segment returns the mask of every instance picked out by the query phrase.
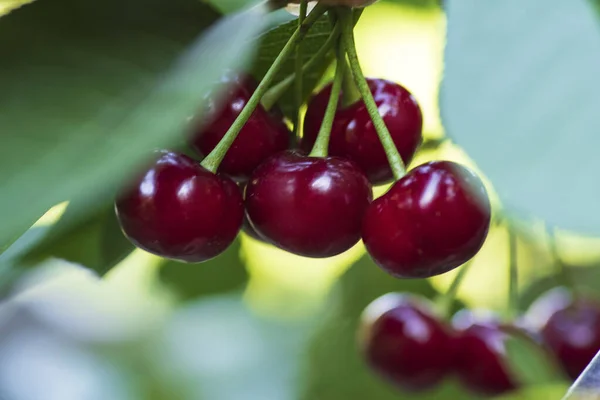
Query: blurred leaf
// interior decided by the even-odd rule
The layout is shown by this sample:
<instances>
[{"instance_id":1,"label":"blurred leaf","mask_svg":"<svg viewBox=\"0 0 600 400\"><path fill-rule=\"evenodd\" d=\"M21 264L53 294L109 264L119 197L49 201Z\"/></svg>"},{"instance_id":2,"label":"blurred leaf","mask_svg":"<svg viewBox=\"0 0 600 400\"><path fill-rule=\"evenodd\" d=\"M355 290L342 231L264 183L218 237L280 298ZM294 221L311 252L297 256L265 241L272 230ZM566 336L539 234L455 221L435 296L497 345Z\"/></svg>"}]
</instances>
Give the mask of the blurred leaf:
<instances>
[{"instance_id":1,"label":"blurred leaf","mask_svg":"<svg viewBox=\"0 0 600 400\"><path fill-rule=\"evenodd\" d=\"M515 334L508 337L505 343L506 349L506 356L505 360L509 371L512 371L514 378L524 386L531 386L547 384L563 380L563 376L552 358L543 348L532 339L527 337L523 334L519 335Z\"/></svg>"},{"instance_id":2,"label":"blurred leaf","mask_svg":"<svg viewBox=\"0 0 600 400\"><path fill-rule=\"evenodd\" d=\"M252 70L255 77L260 80L266 73L297 27L297 19L284 23L270 30L260 37L260 44L255 62ZM309 57L320 49L331 33L332 27L327 16L322 16L313 26L303 42L305 60L308 61ZM304 74L303 81L304 96L306 100L324 74L333 57L332 52L323 63ZM296 116L293 88L291 88L278 102L284 114L294 120ZM275 81L276 83L295 72L295 54L285 62Z\"/></svg>"},{"instance_id":3,"label":"blurred leaf","mask_svg":"<svg viewBox=\"0 0 600 400\"><path fill-rule=\"evenodd\" d=\"M240 292L206 298L179 307L164 328L161 342L150 349L153 354L148 354L145 359L154 361L166 377L173 378L173 387L186 392L186 399L232 400L239 399L291 400L297 398L297 362L304 349L311 327L310 320L286 324L256 316L246 305Z\"/></svg>"},{"instance_id":4,"label":"blurred leaf","mask_svg":"<svg viewBox=\"0 0 600 400\"><path fill-rule=\"evenodd\" d=\"M95 271L100 275L104 274L126 257L135 247L123 235L115 215L113 203L109 203L99 210L83 219L79 218L82 207L86 207L87 203L79 203L75 201L70 203L64 215L50 230L44 240L29 251L25 258L32 262L39 261L49 257L59 258L83 265Z\"/></svg>"},{"instance_id":5,"label":"blurred leaf","mask_svg":"<svg viewBox=\"0 0 600 400\"><path fill-rule=\"evenodd\" d=\"M174 261L167 261L160 269L159 277L164 284L175 292L182 301L189 301L204 296L241 289L248 279L248 274L244 264L240 258L240 242L238 238L225 252L216 258L200 264L186 264Z\"/></svg>"},{"instance_id":6,"label":"blurred leaf","mask_svg":"<svg viewBox=\"0 0 600 400\"><path fill-rule=\"evenodd\" d=\"M389 400L402 398L402 392L383 381L367 367L358 350L356 337L362 312L372 301L384 294L395 291L416 293L428 297L433 297L436 293L427 280L398 280L382 272L371 260L368 256L363 256L340 280L331 303L326 306L326 313L320 318L323 322L311 344L304 367L306 386L301 398L308 400L370 399ZM472 398L453 383L449 383L436 390L418 395L406 394L406 398L417 399L468 399Z\"/></svg>"},{"instance_id":7,"label":"blurred leaf","mask_svg":"<svg viewBox=\"0 0 600 400\"><path fill-rule=\"evenodd\" d=\"M384 2L397 4L414 7L421 8L432 8L439 7L444 0L384 0Z\"/></svg>"},{"instance_id":8,"label":"blurred leaf","mask_svg":"<svg viewBox=\"0 0 600 400\"><path fill-rule=\"evenodd\" d=\"M237 11L243 8L256 3L261 0L203 0L203 1L212 5L221 12L225 13L229 13Z\"/></svg>"},{"instance_id":9,"label":"blurred leaf","mask_svg":"<svg viewBox=\"0 0 600 400\"><path fill-rule=\"evenodd\" d=\"M219 16L210 7L193 0L108 0L100 2L89 0L57 0L36 2L0 19L0 110L0 129L3 133L0 161L2 195L0 199L0 243L5 243L35 217L53 205L76 195L89 206L83 208L80 217L92 212L110 196L120 182L156 148L166 146L183 131L188 117L196 113L202 98L226 68L234 68L246 62L253 49L246 39L257 35L263 23L264 7L225 18L200 38L199 33Z\"/></svg>"},{"instance_id":10,"label":"blurred leaf","mask_svg":"<svg viewBox=\"0 0 600 400\"><path fill-rule=\"evenodd\" d=\"M600 167L597 105L600 101L600 25L590 3L585 0L558 2L549 7L546 0L486 2L475 0L447 0L446 5L448 21L445 73L441 91L440 102L444 125L449 135L468 152L494 184L504 202L516 212L537 216L563 228L594 234L600 232L600 215L597 211L596 199L600 196L600 186L595 184Z\"/></svg>"},{"instance_id":11,"label":"blurred leaf","mask_svg":"<svg viewBox=\"0 0 600 400\"><path fill-rule=\"evenodd\" d=\"M524 388L518 391L509 393L504 395L493 398L496 400L532 400L561 399L567 391L568 387L565 383L554 383L543 385Z\"/></svg>"},{"instance_id":12,"label":"blurred leaf","mask_svg":"<svg viewBox=\"0 0 600 400\"><path fill-rule=\"evenodd\" d=\"M33 1L34 0L0 0L0 16L4 15L16 9Z\"/></svg>"},{"instance_id":13,"label":"blurred leaf","mask_svg":"<svg viewBox=\"0 0 600 400\"><path fill-rule=\"evenodd\" d=\"M7 250L0 254L0 297L4 296L10 288L10 287L23 271L19 262L20 258L44 239L51 228L47 226L42 226L38 227L34 227L28 230L13 243Z\"/></svg>"},{"instance_id":14,"label":"blurred leaf","mask_svg":"<svg viewBox=\"0 0 600 400\"><path fill-rule=\"evenodd\" d=\"M599 298L598 288L600 285L600 265L591 265L587 266L569 266L569 274L576 291L583 295ZM521 296L521 301L522 309L526 309L530 305L543 294L553 288L566 285L559 275L552 275L536 281L529 285L523 292Z\"/></svg>"}]
</instances>

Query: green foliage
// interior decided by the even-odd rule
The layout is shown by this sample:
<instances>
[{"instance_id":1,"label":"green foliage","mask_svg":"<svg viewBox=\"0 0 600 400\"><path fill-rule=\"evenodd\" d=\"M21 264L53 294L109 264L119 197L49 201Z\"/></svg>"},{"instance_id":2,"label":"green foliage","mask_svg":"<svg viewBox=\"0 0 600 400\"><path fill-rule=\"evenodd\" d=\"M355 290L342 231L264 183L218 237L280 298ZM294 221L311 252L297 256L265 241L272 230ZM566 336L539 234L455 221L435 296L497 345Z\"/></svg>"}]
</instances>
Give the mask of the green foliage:
<instances>
[{"instance_id":1,"label":"green foliage","mask_svg":"<svg viewBox=\"0 0 600 400\"><path fill-rule=\"evenodd\" d=\"M94 1L90 0L36 1L0 19L0 87L0 130L5 134L0 152L0 179L2 183L0 244L8 243L51 206L76 195L86 204L85 213L91 213L101 206L120 183L157 147L166 146L182 132L189 116L197 112L201 99L226 68L245 63L253 47L247 46L246 38L257 34L262 25L263 8L224 20L206 35L199 38L200 33L217 19L219 14L206 5L187 0L130 0L124 4L121 0Z\"/></svg>"},{"instance_id":2,"label":"green foliage","mask_svg":"<svg viewBox=\"0 0 600 400\"><path fill-rule=\"evenodd\" d=\"M107 272L115 265L126 257L135 248L121 232L114 210L112 202L104 206L99 210L83 219L79 218L82 213L81 207L86 207L87 203L79 203L75 201L70 204L59 222L50 228L44 239L30 250L24 258L30 263L34 263L49 257L61 258L87 267L102 275Z\"/></svg>"},{"instance_id":3,"label":"green foliage","mask_svg":"<svg viewBox=\"0 0 600 400\"><path fill-rule=\"evenodd\" d=\"M447 0L446 5L448 20L447 45L445 53L445 75L441 90L440 104L444 125L447 131L473 158L492 182L506 205L522 214L534 215L563 228L591 234L600 233L600 215L597 211L596 200L600 195L596 181L600 163L597 150L599 144L597 104L600 100L600 26L588 0L556 1L550 8L545 0L528 1L526 5L520 0L489 2L477 0Z\"/></svg>"},{"instance_id":4,"label":"green foliage","mask_svg":"<svg viewBox=\"0 0 600 400\"><path fill-rule=\"evenodd\" d=\"M237 290L241 289L248 279L248 274L240 257L240 242L238 238L227 250L217 258L198 265L185 264L174 261L167 261L161 268L159 275L160 279L165 285L176 293L181 301L189 301L204 296Z\"/></svg>"},{"instance_id":5,"label":"green foliage","mask_svg":"<svg viewBox=\"0 0 600 400\"><path fill-rule=\"evenodd\" d=\"M261 79L266 73L297 27L297 21L293 20L281 24L265 33L261 37L256 59L252 68L253 74L257 79ZM303 42L304 53L306 61L323 46L332 30L332 26L328 17L324 15L313 26ZM333 60L333 53L331 53L324 63L305 73L303 79L304 98L307 99L323 76L328 65ZM293 86L288 92L284 94L278 103L286 116L293 120L297 117L293 90ZM278 82L295 72L295 55L286 60L275 81Z\"/></svg>"},{"instance_id":6,"label":"green foliage","mask_svg":"<svg viewBox=\"0 0 600 400\"><path fill-rule=\"evenodd\" d=\"M517 334L509 337L505 344L506 348L506 361L509 371L512 371L513 377L519 382L525 386L533 386L559 382L564 378L555 362L544 348L542 347L532 339L523 334L519 335Z\"/></svg>"}]
</instances>

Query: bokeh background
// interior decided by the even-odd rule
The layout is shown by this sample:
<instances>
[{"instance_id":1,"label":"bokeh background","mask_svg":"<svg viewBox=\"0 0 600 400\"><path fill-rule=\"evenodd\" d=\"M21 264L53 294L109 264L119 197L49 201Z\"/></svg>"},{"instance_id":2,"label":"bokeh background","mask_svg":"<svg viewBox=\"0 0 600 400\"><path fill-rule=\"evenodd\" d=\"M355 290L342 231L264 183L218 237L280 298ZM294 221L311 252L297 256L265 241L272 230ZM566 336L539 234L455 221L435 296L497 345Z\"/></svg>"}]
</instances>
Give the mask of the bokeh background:
<instances>
[{"instance_id":1,"label":"bokeh background","mask_svg":"<svg viewBox=\"0 0 600 400\"><path fill-rule=\"evenodd\" d=\"M84 253L91 263L104 255L92 235L84 237L80 233L96 229L93 220L80 227L79 234L59 244L63 258L46 258L25 274L15 279L0 305L0 400L138 400L179 400L298 399L309 400L466 399L475 398L451 378L437 390L419 395L404 393L380 380L363 363L354 343L359 315L368 303L389 291L409 291L433 298L447 289L456 272L426 280L400 281L387 276L372 263L361 244L341 256L323 260L307 259L288 254L241 234L233 246L223 256L202 265L182 265L134 250L102 278L81 265L68 261ZM456 144L445 138L438 111L438 88L442 75L446 20L443 10L435 4L394 4L383 1L365 10L356 30L358 49L366 75L394 80L412 91L424 110L426 146L411 165L442 158L457 161L478 169L468 155ZM495 223L481 252L477 256L456 297L466 307L506 313L508 301L508 238L505 226ZM518 226L518 258L521 310L525 310L538 294L557 285L555 263L550 252L544 222L530 220ZM599 280L600 240L559 231L558 242L561 259L571 266L576 283L582 291L592 291ZM3 265L8 265L66 214L67 203L60 203L42 217L30 231L0 256ZM566 392L569 382L557 382L503 397L518 399L558 399ZM13 6L15 2L0 1L0 12ZM496 211L502 207L494 196ZM493 186L487 181L490 192L495 196Z\"/></svg>"}]
</instances>

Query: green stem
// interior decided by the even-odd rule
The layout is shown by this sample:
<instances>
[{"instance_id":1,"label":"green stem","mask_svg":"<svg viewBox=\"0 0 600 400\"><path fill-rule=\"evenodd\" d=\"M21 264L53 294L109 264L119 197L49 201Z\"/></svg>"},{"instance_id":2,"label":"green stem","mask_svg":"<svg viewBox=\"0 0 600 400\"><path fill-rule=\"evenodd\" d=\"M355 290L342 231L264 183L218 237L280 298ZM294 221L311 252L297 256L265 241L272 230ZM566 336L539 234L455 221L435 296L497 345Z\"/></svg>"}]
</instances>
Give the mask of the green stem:
<instances>
[{"instance_id":1,"label":"green stem","mask_svg":"<svg viewBox=\"0 0 600 400\"><path fill-rule=\"evenodd\" d=\"M316 140L310 155L312 157L327 157L329 142L334 119L336 113L345 73L346 62L345 61L345 54L343 50L343 46L338 45L336 70L331 92L322 123Z\"/></svg>"},{"instance_id":2,"label":"green stem","mask_svg":"<svg viewBox=\"0 0 600 400\"><path fill-rule=\"evenodd\" d=\"M299 42L296 47L295 72L295 96L296 116L296 120L294 128L295 137L298 138L301 132L301 109L303 101L303 76L302 72L304 59L303 54L303 47L302 42ZM307 0L301 0L300 9L298 20L298 27L301 27L306 18L307 10Z\"/></svg>"},{"instance_id":3,"label":"green stem","mask_svg":"<svg viewBox=\"0 0 600 400\"><path fill-rule=\"evenodd\" d=\"M438 304L438 309L441 315L446 317L450 314L453 304L455 300L460 286L464 279L472 264L472 260L462 265L459 270L456 276L448 289L444 294L440 296L436 303Z\"/></svg>"},{"instance_id":4,"label":"green stem","mask_svg":"<svg viewBox=\"0 0 600 400\"><path fill-rule=\"evenodd\" d=\"M327 11L328 7L319 3L313 10L301 26L299 26L290 38L248 101L246 105L219 143L207 157L202 161L201 165L212 172L216 172L221 162L239 133L260 102L261 98L266 92L283 65L295 49L297 44L305 37L313 24Z\"/></svg>"},{"instance_id":5,"label":"green stem","mask_svg":"<svg viewBox=\"0 0 600 400\"><path fill-rule=\"evenodd\" d=\"M511 319L518 315L518 295L518 248L517 235L513 227L507 221L507 229L509 252L509 287L508 310L508 317Z\"/></svg>"},{"instance_id":6,"label":"green stem","mask_svg":"<svg viewBox=\"0 0 600 400\"><path fill-rule=\"evenodd\" d=\"M554 229L547 228L547 231L551 256L555 265L557 269L557 274L560 278L561 284L566 287L571 291L571 295L575 298L576 296L576 292L574 283L568 267L559 255L556 237L556 230Z\"/></svg>"},{"instance_id":7,"label":"green stem","mask_svg":"<svg viewBox=\"0 0 600 400\"><path fill-rule=\"evenodd\" d=\"M347 66L345 69L343 84L342 107L348 107L356 102L361 99L361 94L358 89L355 83L347 60L344 55L344 61Z\"/></svg>"},{"instance_id":8,"label":"green stem","mask_svg":"<svg viewBox=\"0 0 600 400\"><path fill-rule=\"evenodd\" d=\"M339 36L341 29L341 27L338 23L333 29L323 46L305 63L302 69L302 73L305 73L313 68L320 63L334 46ZM287 92L295 81L296 74L291 74L281 81L269 89L262 99L262 104L264 108L268 110L272 108L282 95Z\"/></svg>"},{"instance_id":9,"label":"green stem","mask_svg":"<svg viewBox=\"0 0 600 400\"><path fill-rule=\"evenodd\" d=\"M380 114L361 68L358 57L353 32L352 10L346 7L337 7L338 16L342 24L342 41L348 56L351 70L357 87L365 104L384 149L394 176L397 181L405 175L405 168L404 163Z\"/></svg>"}]
</instances>

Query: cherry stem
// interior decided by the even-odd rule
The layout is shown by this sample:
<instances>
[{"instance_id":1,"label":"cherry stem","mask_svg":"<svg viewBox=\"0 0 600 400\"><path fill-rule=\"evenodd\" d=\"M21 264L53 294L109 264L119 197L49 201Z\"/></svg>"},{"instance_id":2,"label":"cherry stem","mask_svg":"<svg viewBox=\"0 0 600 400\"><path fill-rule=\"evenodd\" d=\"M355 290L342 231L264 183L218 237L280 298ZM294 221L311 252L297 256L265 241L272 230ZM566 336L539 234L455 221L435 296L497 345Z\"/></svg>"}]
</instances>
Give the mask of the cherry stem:
<instances>
[{"instance_id":1,"label":"cherry stem","mask_svg":"<svg viewBox=\"0 0 600 400\"><path fill-rule=\"evenodd\" d=\"M302 25L300 25L292 35L263 78L243 109L217 146L211 152L200 164L204 167L215 174L219 166L235 139L254 111L259 104L262 97L265 94L285 62L290 56L295 49L297 44L305 37L314 23L327 11L328 7L319 3L308 16Z\"/></svg>"},{"instance_id":2,"label":"cherry stem","mask_svg":"<svg viewBox=\"0 0 600 400\"><path fill-rule=\"evenodd\" d=\"M569 268L559 255L557 241L556 229L551 229L547 227L547 231L549 246L551 254L552 259L557 269L557 274L560 278L561 284L568 288L571 292L571 294L575 299L577 294L576 295L575 285L572 278Z\"/></svg>"},{"instance_id":3,"label":"cherry stem","mask_svg":"<svg viewBox=\"0 0 600 400\"><path fill-rule=\"evenodd\" d=\"M469 261L460 268L457 274L446 292L440 296L437 302L440 315L445 316L449 316L454 302L461 284L463 281L472 264L472 261Z\"/></svg>"},{"instance_id":4,"label":"cherry stem","mask_svg":"<svg viewBox=\"0 0 600 400\"><path fill-rule=\"evenodd\" d=\"M262 99L262 104L264 108L268 110L272 108L282 95L287 92L295 81L296 73L289 75L285 78L269 89ZM334 46L340 34L341 29L340 25L336 25L323 45L304 65L302 69L302 73L305 73L318 65Z\"/></svg>"},{"instance_id":5,"label":"cherry stem","mask_svg":"<svg viewBox=\"0 0 600 400\"><path fill-rule=\"evenodd\" d=\"M338 45L336 70L330 96L328 102L323 120L316 140L312 150L309 156L314 157L327 157L331 132L338 105L344 77L346 64L343 48L342 44Z\"/></svg>"},{"instance_id":6,"label":"cherry stem","mask_svg":"<svg viewBox=\"0 0 600 400\"><path fill-rule=\"evenodd\" d=\"M349 106L361 99L361 95L354 81L347 58L344 55L344 59L343 59L347 66L345 69L343 84L342 107L344 108Z\"/></svg>"},{"instance_id":7,"label":"cherry stem","mask_svg":"<svg viewBox=\"0 0 600 400\"><path fill-rule=\"evenodd\" d=\"M379 139L383 146L395 179L398 180L404 176L406 170L402 159L384 122L380 114L363 72L358 58L353 31L353 22L351 9L347 7L337 7L338 16L342 24L342 41L348 56L351 71L358 89L360 93L378 135Z\"/></svg>"},{"instance_id":8,"label":"cherry stem","mask_svg":"<svg viewBox=\"0 0 600 400\"><path fill-rule=\"evenodd\" d=\"M519 302L518 285L518 236L513 226L510 225L510 222L507 222L507 229L509 252L509 287L508 310L507 314L510 319L518 315Z\"/></svg>"},{"instance_id":9,"label":"cherry stem","mask_svg":"<svg viewBox=\"0 0 600 400\"><path fill-rule=\"evenodd\" d=\"M295 94L296 118L294 129L295 137L299 137L301 133L301 109L303 101L303 64L304 58L302 42L299 42L296 47L295 70ZM298 27L301 27L306 17L308 0L302 0L300 4L300 8L298 20Z\"/></svg>"}]
</instances>

